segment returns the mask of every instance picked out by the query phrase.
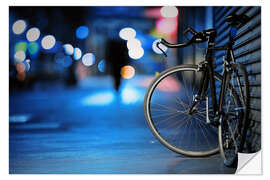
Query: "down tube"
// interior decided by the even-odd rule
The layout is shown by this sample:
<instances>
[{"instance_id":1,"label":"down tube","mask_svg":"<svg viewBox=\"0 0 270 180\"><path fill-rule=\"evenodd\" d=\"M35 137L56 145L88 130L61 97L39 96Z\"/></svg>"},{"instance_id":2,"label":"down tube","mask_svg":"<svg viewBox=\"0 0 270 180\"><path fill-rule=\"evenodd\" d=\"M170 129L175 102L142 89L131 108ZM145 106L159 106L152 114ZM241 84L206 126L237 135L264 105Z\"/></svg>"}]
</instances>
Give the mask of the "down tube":
<instances>
[{"instance_id":1,"label":"down tube","mask_svg":"<svg viewBox=\"0 0 270 180\"><path fill-rule=\"evenodd\" d=\"M228 74L229 73L225 70L224 69L223 77L222 81L220 94L219 97L219 113L221 113L223 109L222 107L223 105L224 100L224 96L227 84Z\"/></svg>"},{"instance_id":2,"label":"down tube","mask_svg":"<svg viewBox=\"0 0 270 180\"><path fill-rule=\"evenodd\" d=\"M209 64L208 66L209 76L211 91L211 96L213 104L213 108L215 115L217 111L217 104L216 89L214 75L214 71L212 65Z\"/></svg>"}]
</instances>

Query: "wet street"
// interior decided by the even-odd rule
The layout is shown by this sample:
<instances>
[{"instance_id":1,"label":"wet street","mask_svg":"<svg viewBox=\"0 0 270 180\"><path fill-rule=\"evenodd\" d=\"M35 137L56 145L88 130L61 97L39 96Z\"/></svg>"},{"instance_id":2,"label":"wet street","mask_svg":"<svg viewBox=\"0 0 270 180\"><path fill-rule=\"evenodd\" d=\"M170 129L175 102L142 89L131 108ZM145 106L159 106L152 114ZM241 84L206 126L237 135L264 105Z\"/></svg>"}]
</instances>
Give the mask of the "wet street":
<instances>
[{"instance_id":1,"label":"wet street","mask_svg":"<svg viewBox=\"0 0 270 180\"><path fill-rule=\"evenodd\" d=\"M11 92L10 95L9 159L9 173L14 174L58 173L79 174L163 174L199 174L234 173L236 169L226 168L219 154L208 157L200 158L192 158L177 154L167 149L156 140L148 128L147 124L144 117L143 106L143 100L146 88L140 86L130 85L124 82L122 92L118 94L111 88L109 80L92 79L91 81L81 83L78 87L66 88L64 86L51 84L50 86L44 86L40 85L35 87L30 91Z\"/></svg>"}]
</instances>

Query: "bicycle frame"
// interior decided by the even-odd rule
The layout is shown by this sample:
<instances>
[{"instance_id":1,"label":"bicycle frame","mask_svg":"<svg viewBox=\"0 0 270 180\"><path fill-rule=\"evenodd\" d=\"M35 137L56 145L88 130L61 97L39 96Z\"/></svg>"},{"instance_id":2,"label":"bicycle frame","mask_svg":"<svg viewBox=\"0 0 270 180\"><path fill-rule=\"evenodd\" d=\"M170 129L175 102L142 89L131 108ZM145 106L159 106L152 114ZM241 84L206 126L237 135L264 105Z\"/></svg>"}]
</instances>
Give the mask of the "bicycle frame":
<instances>
[{"instance_id":1,"label":"bicycle frame","mask_svg":"<svg viewBox=\"0 0 270 180\"><path fill-rule=\"evenodd\" d=\"M197 96L198 98L199 96L201 101L204 97L209 86L210 83L210 85L212 104L215 117L219 117L223 112L223 104L225 95L225 91L228 84L228 78L230 74L229 70L231 60L234 64L235 62L234 54L232 46L233 46L234 42L233 38L229 35L229 40L226 46L223 46L215 47L215 43L216 33L213 33L209 35L209 36L207 52L205 57L205 61L202 62L202 66L201 66L203 73L202 79L199 88L200 86ZM213 57L213 56L215 49L216 51L225 50L226 52L225 57L223 60L223 64L224 68L222 74L223 78L221 84L221 91L220 89L219 99L217 99L216 88L214 76ZM199 101L195 100L191 108L190 112L192 112L192 108L194 108L198 102Z\"/></svg>"},{"instance_id":2,"label":"bicycle frame","mask_svg":"<svg viewBox=\"0 0 270 180\"><path fill-rule=\"evenodd\" d=\"M200 83L199 90L197 96L201 100L205 98L205 96L210 83L210 88L212 103L214 114L214 119L218 119L224 114L223 109L223 105L225 98L225 91L229 83L228 81L232 72L231 70L233 64L236 64L233 48L234 40L230 31L228 43L224 46L215 47L215 43L214 42L216 34L210 35L208 42L208 46L206 55L205 59L202 63L201 69L203 73L202 79ZM226 51L223 61L223 70L222 75L223 77L221 83L221 89L219 95L219 100L217 98L214 75L213 59L213 55L214 51L219 51L221 50ZM245 117L245 123L243 127L242 134L242 138L241 143L239 147L239 151L241 152L244 146L245 139L247 131L248 125L247 121L248 117ZM241 99L245 100L244 95L241 88L239 90ZM236 78L238 87L242 87L241 86L240 78L237 76ZM190 110L191 113L193 108L196 106L197 102L201 102L195 100ZM216 120L209 121L209 118L207 117L206 121L213 124L218 123ZM246 104L246 101L240 103ZM234 27L230 30L232 31Z\"/></svg>"}]
</instances>

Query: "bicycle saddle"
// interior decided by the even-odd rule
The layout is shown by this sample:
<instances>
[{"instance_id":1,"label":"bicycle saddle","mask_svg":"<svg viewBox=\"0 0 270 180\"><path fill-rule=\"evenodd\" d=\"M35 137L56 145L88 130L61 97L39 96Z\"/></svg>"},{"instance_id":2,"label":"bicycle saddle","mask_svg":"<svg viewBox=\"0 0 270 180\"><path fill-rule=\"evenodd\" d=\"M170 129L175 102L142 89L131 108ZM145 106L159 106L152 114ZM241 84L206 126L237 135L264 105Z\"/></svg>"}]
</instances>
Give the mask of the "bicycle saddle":
<instances>
[{"instance_id":1,"label":"bicycle saddle","mask_svg":"<svg viewBox=\"0 0 270 180\"><path fill-rule=\"evenodd\" d=\"M243 25L249 21L249 17L244 14L239 15L235 14L232 14L230 15L225 18L226 22L228 22L234 25L240 24Z\"/></svg>"}]
</instances>

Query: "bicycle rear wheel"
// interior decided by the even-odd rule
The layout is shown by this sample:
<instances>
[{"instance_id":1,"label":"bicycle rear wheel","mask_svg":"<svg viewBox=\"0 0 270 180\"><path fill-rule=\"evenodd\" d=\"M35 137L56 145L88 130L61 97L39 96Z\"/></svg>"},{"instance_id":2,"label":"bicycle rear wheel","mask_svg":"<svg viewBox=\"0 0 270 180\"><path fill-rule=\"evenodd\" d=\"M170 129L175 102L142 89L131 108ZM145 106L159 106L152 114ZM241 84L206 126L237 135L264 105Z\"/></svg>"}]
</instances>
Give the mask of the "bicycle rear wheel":
<instances>
[{"instance_id":1,"label":"bicycle rear wheel","mask_svg":"<svg viewBox=\"0 0 270 180\"><path fill-rule=\"evenodd\" d=\"M221 155L224 159L224 164L227 166L232 166L236 164L237 158L237 154L242 148L245 142L245 138L248 126L249 126L248 118L249 112L249 91L248 76L244 66L241 64L236 64L232 66L232 71L228 81L228 85L226 90L224 99L223 110L224 114L221 116L219 130L219 139L220 151Z\"/></svg>"},{"instance_id":2,"label":"bicycle rear wheel","mask_svg":"<svg viewBox=\"0 0 270 180\"><path fill-rule=\"evenodd\" d=\"M204 99L197 107L195 112L191 114L189 112L193 99L196 96L199 89L199 83L202 79L203 72L198 71L198 65L181 65L169 69L163 72L157 77L154 80L149 87L145 96L144 107L146 119L151 131L162 144L174 152L190 156L206 156L218 152L218 129L206 123L206 114L208 113L211 119L213 115L211 100L208 105ZM216 73L215 78L219 84L221 80L221 76ZM207 91L206 98L210 96Z\"/></svg>"}]
</instances>

